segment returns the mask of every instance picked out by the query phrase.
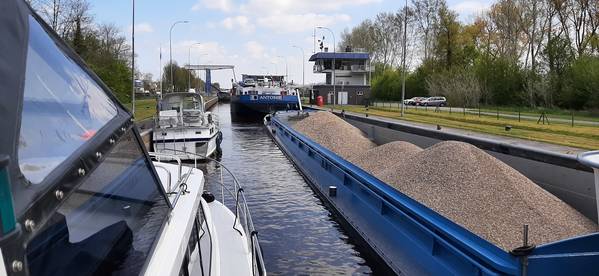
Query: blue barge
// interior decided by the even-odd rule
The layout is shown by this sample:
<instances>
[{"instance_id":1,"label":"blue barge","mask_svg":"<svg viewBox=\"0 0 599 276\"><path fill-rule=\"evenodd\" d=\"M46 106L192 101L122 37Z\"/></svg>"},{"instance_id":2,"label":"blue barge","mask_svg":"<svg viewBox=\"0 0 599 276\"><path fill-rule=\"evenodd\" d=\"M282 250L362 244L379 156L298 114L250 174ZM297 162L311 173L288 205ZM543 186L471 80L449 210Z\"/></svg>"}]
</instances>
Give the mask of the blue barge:
<instances>
[{"instance_id":1,"label":"blue barge","mask_svg":"<svg viewBox=\"0 0 599 276\"><path fill-rule=\"evenodd\" d=\"M231 113L234 118L239 119L249 119L256 118L260 119L269 113L282 110L297 109L298 101L298 97L295 95L288 95L250 94L246 94L244 95L233 95L231 98Z\"/></svg>"},{"instance_id":2,"label":"blue barge","mask_svg":"<svg viewBox=\"0 0 599 276\"><path fill-rule=\"evenodd\" d=\"M243 74L241 82L234 84L231 95L231 111L232 119L237 121L248 120L260 120L267 114L282 110L299 109L299 99L297 91L288 88L283 75L251 75Z\"/></svg>"},{"instance_id":3,"label":"blue barge","mask_svg":"<svg viewBox=\"0 0 599 276\"><path fill-rule=\"evenodd\" d=\"M296 131L288 123L289 116L297 112L277 114L266 118L265 123L273 139L286 154L321 197L342 219L385 263L395 274L441 275L599 275L599 234L592 234L507 252L474 234L425 206L403 194ZM336 193L330 193L330 186L336 187Z\"/></svg>"}]
</instances>

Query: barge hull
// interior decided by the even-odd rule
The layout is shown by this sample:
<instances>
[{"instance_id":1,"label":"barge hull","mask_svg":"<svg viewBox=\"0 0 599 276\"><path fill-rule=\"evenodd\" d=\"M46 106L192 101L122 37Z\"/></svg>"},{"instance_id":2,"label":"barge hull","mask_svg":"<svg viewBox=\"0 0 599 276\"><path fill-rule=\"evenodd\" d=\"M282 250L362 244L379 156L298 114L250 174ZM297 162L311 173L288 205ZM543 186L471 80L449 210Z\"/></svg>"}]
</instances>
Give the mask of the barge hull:
<instances>
[{"instance_id":1,"label":"barge hull","mask_svg":"<svg viewBox=\"0 0 599 276\"><path fill-rule=\"evenodd\" d=\"M522 274L519 258L514 256L472 233L423 205L406 196L289 127L283 119L278 115L265 122L273 139L290 159L327 204L333 208L342 218L395 273L426 275L518 275ZM594 266L592 262L599 262L599 234L593 234L540 246L533 250L528 257L527 274L532 275L548 275L599 272L599 268ZM336 186L336 195L332 196L328 191L330 186Z\"/></svg>"},{"instance_id":2,"label":"barge hull","mask_svg":"<svg viewBox=\"0 0 599 276\"><path fill-rule=\"evenodd\" d=\"M242 120L261 120L267 114L278 111L294 109L298 109L298 101L296 96L259 95L235 95L231 97L231 114L233 119L237 121Z\"/></svg>"}]
</instances>

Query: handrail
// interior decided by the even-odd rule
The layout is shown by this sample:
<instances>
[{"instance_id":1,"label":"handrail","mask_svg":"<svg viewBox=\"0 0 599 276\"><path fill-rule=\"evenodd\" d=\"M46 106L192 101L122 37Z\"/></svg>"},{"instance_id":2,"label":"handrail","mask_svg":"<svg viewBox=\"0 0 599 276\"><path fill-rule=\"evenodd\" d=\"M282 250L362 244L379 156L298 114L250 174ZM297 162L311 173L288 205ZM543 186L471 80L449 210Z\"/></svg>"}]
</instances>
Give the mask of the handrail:
<instances>
[{"instance_id":1,"label":"handrail","mask_svg":"<svg viewBox=\"0 0 599 276\"><path fill-rule=\"evenodd\" d=\"M194 157L194 166L197 166L197 159L203 159L214 162L226 170L232 178L234 183L235 193L222 183L216 181L230 196L236 198L235 207L236 208L233 229L240 233L242 232L236 228L237 222L242 223L239 219L239 207L243 211L245 226L243 225L247 237L249 237L248 244L252 251L252 264L253 274L256 275L256 268L259 275L265 275L265 266L260 245L258 239L258 232L255 228L251 216L243 188L241 186L239 181L233 172L222 163L216 159L195 153L179 150L174 150L172 151L186 154ZM172 157L176 157L175 155L158 153L153 153L149 155L156 158L160 158L157 156ZM256 266L258 267L254 267L254 259ZM176 196L179 197L180 193Z\"/></svg>"},{"instance_id":2,"label":"handrail","mask_svg":"<svg viewBox=\"0 0 599 276\"><path fill-rule=\"evenodd\" d=\"M180 158L178 156L170 154L164 153L154 152L150 152L148 153L151 157L155 157L159 163L161 161L160 159L161 155L163 157L172 158L176 160L178 164L178 179L182 178L181 177L182 169L182 162Z\"/></svg>"},{"instance_id":3,"label":"handrail","mask_svg":"<svg viewBox=\"0 0 599 276\"><path fill-rule=\"evenodd\" d=\"M170 171L165 167L161 165L154 164L155 168L159 168L165 170L167 172L168 178L167 184L168 190L170 193L171 187L171 182L172 176Z\"/></svg>"}]
</instances>

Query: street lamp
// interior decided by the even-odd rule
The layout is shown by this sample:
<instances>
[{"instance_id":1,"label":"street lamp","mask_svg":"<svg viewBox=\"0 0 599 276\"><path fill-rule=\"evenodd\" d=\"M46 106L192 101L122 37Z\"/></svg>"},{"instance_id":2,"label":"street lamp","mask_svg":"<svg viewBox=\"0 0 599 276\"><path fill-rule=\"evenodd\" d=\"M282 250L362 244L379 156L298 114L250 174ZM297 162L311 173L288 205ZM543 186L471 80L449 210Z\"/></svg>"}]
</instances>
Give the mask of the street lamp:
<instances>
[{"instance_id":1,"label":"street lamp","mask_svg":"<svg viewBox=\"0 0 599 276\"><path fill-rule=\"evenodd\" d=\"M174 22L170 28L169 33L169 54L170 70L171 88L171 92L174 92L173 70L172 55L172 31L175 25L182 23L188 23L190 22L186 20L184 21L178 21Z\"/></svg>"},{"instance_id":2,"label":"street lamp","mask_svg":"<svg viewBox=\"0 0 599 276\"><path fill-rule=\"evenodd\" d=\"M273 63L274 71L274 72L275 77L278 73L278 70L275 62L271 62L272 65ZM274 86L274 78L272 74L271 75L271 81Z\"/></svg>"},{"instance_id":3,"label":"street lamp","mask_svg":"<svg viewBox=\"0 0 599 276\"><path fill-rule=\"evenodd\" d=\"M192 65L191 64L190 62L191 48L194 46L202 44L200 43L194 43L190 45L188 51L188 66ZM189 68L188 71L188 92L191 88L191 68Z\"/></svg>"},{"instance_id":4,"label":"street lamp","mask_svg":"<svg viewBox=\"0 0 599 276\"><path fill-rule=\"evenodd\" d=\"M405 90L405 85L407 72L406 67L406 56L407 34L407 28L408 4L407 0L406 0L404 9L405 9L404 17L404 21L403 46L403 51L402 68L403 66L402 73L402 84L401 105L401 115L403 118L404 114L404 110Z\"/></svg>"},{"instance_id":5,"label":"street lamp","mask_svg":"<svg viewBox=\"0 0 599 276\"><path fill-rule=\"evenodd\" d=\"M301 59L302 65L302 88L305 84L305 58L304 49L301 47L294 45L291 46L300 50L302 54L302 61Z\"/></svg>"},{"instance_id":6,"label":"street lamp","mask_svg":"<svg viewBox=\"0 0 599 276\"><path fill-rule=\"evenodd\" d=\"M336 77L335 79L336 73L335 74L336 69L335 65L336 51L336 45L334 32L330 29L326 27L320 26L315 27L318 29L325 29L329 31L332 34L333 38L333 51L332 72L333 92L334 95L333 100L333 110L334 110L336 102Z\"/></svg>"},{"instance_id":7,"label":"street lamp","mask_svg":"<svg viewBox=\"0 0 599 276\"><path fill-rule=\"evenodd\" d=\"M306 89L305 84L306 86L306 70L304 66L306 65L306 62L304 52L304 48L295 45L291 45L291 47L296 48L298 48L302 53L302 89ZM309 99L308 97L308 101L310 101Z\"/></svg>"},{"instance_id":8,"label":"street lamp","mask_svg":"<svg viewBox=\"0 0 599 276\"><path fill-rule=\"evenodd\" d=\"M132 39L132 54L131 52L132 64L131 72L132 78L132 106L131 113L132 111L132 116L135 117L135 42L134 38L135 34L135 0L133 0L132 3L132 31L131 35Z\"/></svg>"},{"instance_id":9,"label":"street lamp","mask_svg":"<svg viewBox=\"0 0 599 276\"><path fill-rule=\"evenodd\" d=\"M287 82L288 80L288 65L286 57L282 56L277 56L280 58L284 59L285 63L285 78Z\"/></svg>"}]
</instances>

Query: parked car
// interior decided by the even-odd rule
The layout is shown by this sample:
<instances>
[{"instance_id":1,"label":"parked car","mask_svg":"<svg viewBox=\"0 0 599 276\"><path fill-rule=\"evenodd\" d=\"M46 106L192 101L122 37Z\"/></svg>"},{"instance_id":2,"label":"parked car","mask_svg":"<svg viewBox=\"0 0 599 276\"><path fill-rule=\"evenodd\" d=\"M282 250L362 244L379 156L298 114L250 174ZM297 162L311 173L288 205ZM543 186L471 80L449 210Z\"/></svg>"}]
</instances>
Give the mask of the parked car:
<instances>
[{"instance_id":1,"label":"parked car","mask_svg":"<svg viewBox=\"0 0 599 276\"><path fill-rule=\"evenodd\" d=\"M419 105L426 106L438 106L442 107L447 105L447 101L445 97L430 97L423 100L419 103Z\"/></svg>"},{"instance_id":2,"label":"parked car","mask_svg":"<svg viewBox=\"0 0 599 276\"><path fill-rule=\"evenodd\" d=\"M416 105L416 103L421 101L422 100L426 98L423 97L412 97L414 98L404 100L404 104L407 105Z\"/></svg>"}]
</instances>

